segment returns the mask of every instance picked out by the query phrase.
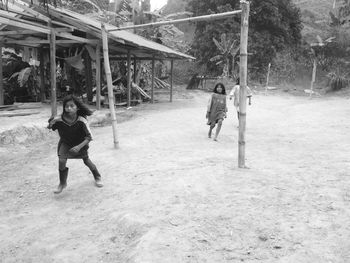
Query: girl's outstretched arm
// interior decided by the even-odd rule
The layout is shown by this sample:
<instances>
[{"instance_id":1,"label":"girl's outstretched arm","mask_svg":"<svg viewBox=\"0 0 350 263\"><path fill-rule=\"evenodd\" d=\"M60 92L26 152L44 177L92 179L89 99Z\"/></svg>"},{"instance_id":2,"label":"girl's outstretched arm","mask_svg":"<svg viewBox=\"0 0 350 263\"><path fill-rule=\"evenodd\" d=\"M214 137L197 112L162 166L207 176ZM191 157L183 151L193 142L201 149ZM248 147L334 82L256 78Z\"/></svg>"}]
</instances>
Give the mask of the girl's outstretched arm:
<instances>
[{"instance_id":1,"label":"girl's outstretched arm","mask_svg":"<svg viewBox=\"0 0 350 263\"><path fill-rule=\"evenodd\" d=\"M83 142L75 146L70 149L70 152L77 154L82 148L90 142L90 140L89 139L85 139Z\"/></svg>"}]
</instances>

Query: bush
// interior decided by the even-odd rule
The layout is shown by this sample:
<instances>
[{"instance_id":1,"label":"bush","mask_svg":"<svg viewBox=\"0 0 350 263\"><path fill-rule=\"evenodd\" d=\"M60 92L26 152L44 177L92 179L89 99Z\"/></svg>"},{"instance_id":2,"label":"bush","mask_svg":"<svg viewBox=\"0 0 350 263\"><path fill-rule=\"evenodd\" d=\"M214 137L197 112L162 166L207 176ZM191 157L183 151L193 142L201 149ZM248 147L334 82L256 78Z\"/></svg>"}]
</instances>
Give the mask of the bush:
<instances>
[{"instance_id":1,"label":"bush","mask_svg":"<svg viewBox=\"0 0 350 263\"><path fill-rule=\"evenodd\" d=\"M347 76L342 74L337 74L336 72L332 72L328 74L327 75L327 76L329 80L328 86L330 87L330 91L337 91L341 89L346 88L349 84L349 78L345 77Z\"/></svg>"}]
</instances>

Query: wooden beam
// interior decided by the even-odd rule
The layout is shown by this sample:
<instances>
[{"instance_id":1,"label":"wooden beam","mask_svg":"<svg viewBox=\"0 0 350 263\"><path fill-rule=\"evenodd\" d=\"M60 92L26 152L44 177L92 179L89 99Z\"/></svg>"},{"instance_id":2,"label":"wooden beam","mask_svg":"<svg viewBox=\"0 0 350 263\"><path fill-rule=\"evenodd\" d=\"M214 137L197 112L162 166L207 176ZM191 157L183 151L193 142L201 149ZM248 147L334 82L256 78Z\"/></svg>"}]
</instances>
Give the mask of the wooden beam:
<instances>
[{"instance_id":1,"label":"wooden beam","mask_svg":"<svg viewBox=\"0 0 350 263\"><path fill-rule=\"evenodd\" d=\"M36 23L23 19L9 15L7 11L0 10L0 17L4 19L7 19L11 21L26 25L31 26L32 26L48 30L47 26L41 25L43 24ZM32 28L28 28L26 29L30 29Z\"/></svg>"},{"instance_id":2,"label":"wooden beam","mask_svg":"<svg viewBox=\"0 0 350 263\"><path fill-rule=\"evenodd\" d=\"M4 93L3 76L3 67L2 60L1 58L0 65L0 105L4 105ZM0 53L2 59L2 51L3 45L0 41Z\"/></svg>"},{"instance_id":3,"label":"wooden beam","mask_svg":"<svg viewBox=\"0 0 350 263\"><path fill-rule=\"evenodd\" d=\"M173 65L174 63L173 62L175 61L171 60L171 64L170 75L170 102L174 101L173 100Z\"/></svg>"},{"instance_id":4,"label":"wooden beam","mask_svg":"<svg viewBox=\"0 0 350 263\"><path fill-rule=\"evenodd\" d=\"M0 23L12 26L15 26L21 28L32 30L43 33L48 34L52 33L51 32L48 28L44 28L40 26L36 26L28 24L25 24L25 23L12 20L6 18L0 17Z\"/></svg>"},{"instance_id":5,"label":"wooden beam","mask_svg":"<svg viewBox=\"0 0 350 263\"><path fill-rule=\"evenodd\" d=\"M130 51L128 51L127 56L127 106L128 108L132 105L130 104L131 102L131 58Z\"/></svg>"},{"instance_id":6,"label":"wooden beam","mask_svg":"<svg viewBox=\"0 0 350 263\"><path fill-rule=\"evenodd\" d=\"M1 40L6 44L10 44L25 45L37 45L46 44L50 44L50 41L48 40L14 40L5 39ZM77 44L75 43L81 44L81 42L80 41L72 40L56 40L56 44Z\"/></svg>"},{"instance_id":7,"label":"wooden beam","mask_svg":"<svg viewBox=\"0 0 350 263\"><path fill-rule=\"evenodd\" d=\"M177 24L187 22L188 22L209 21L231 17L231 16L239 14L243 11L240 10L236 10L236 11L227 12L209 15L180 19L167 21L157 22L145 24L122 27L120 27L115 29L107 30L110 32L121 30L135 29L147 27L162 26L162 25Z\"/></svg>"},{"instance_id":8,"label":"wooden beam","mask_svg":"<svg viewBox=\"0 0 350 263\"><path fill-rule=\"evenodd\" d=\"M78 41L82 43L86 43L90 44L95 45L101 42L100 41L100 40L82 38L82 37L75 36L66 32L57 32L56 35L57 36L70 39L73 40Z\"/></svg>"},{"instance_id":9,"label":"wooden beam","mask_svg":"<svg viewBox=\"0 0 350 263\"><path fill-rule=\"evenodd\" d=\"M57 104L56 85L56 39L55 32L52 28L51 33L48 37L50 38L50 70L51 90L51 116L56 116L57 114ZM49 23L50 28L51 27L51 23Z\"/></svg>"},{"instance_id":10,"label":"wooden beam","mask_svg":"<svg viewBox=\"0 0 350 263\"><path fill-rule=\"evenodd\" d=\"M101 64L100 51L101 47L102 46L98 45L96 47L96 62L95 60L96 66L96 102L96 106L97 110L100 110L101 108Z\"/></svg>"},{"instance_id":11,"label":"wooden beam","mask_svg":"<svg viewBox=\"0 0 350 263\"><path fill-rule=\"evenodd\" d=\"M26 35L41 34L41 32L39 32L32 30L14 30L12 31L0 31L0 36L17 35Z\"/></svg>"},{"instance_id":12,"label":"wooden beam","mask_svg":"<svg viewBox=\"0 0 350 263\"><path fill-rule=\"evenodd\" d=\"M246 168L245 163L245 142L246 120L246 107L247 101L246 103L247 93L247 72L248 50L247 52L248 44L249 15L250 7L249 1L243 0L241 2L242 13L241 18L241 24L240 57L240 80L239 103L239 129L238 152L238 164L239 168Z\"/></svg>"},{"instance_id":13,"label":"wooden beam","mask_svg":"<svg viewBox=\"0 0 350 263\"><path fill-rule=\"evenodd\" d=\"M114 148L118 148L119 146L118 136L117 131L117 121L115 111L114 99L113 86L111 73L109 60L108 47L108 39L107 32L103 23L102 22L101 27L102 38L103 48L104 62L106 78L107 80L108 94L109 106L111 115L113 132L113 136Z\"/></svg>"}]
</instances>

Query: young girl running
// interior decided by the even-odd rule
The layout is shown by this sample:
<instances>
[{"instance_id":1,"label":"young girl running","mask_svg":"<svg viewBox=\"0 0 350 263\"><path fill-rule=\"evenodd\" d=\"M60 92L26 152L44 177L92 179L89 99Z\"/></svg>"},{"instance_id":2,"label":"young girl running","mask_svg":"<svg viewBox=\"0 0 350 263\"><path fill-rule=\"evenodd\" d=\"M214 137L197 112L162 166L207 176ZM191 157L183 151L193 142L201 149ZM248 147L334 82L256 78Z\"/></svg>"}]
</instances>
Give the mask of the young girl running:
<instances>
[{"instance_id":1,"label":"young girl running","mask_svg":"<svg viewBox=\"0 0 350 263\"><path fill-rule=\"evenodd\" d=\"M219 84L216 84L211 97L208 103L206 118L208 119L207 125L211 125L208 133L208 137L211 138L212 132L212 131L217 123L216 133L215 131L214 141L217 141L217 138L221 129L224 118L226 118L227 107L226 102L226 91L224 85L221 83L217 83Z\"/></svg>"},{"instance_id":2,"label":"young girl running","mask_svg":"<svg viewBox=\"0 0 350 263\"><path fill-rule=\"evenodd\" d=\"M63 99L63 112L61 115L54 118L50 118L48 128L53 130L57 130L60 138L57 149L59 161L59 180L60 182L57 189L53 193L59 194L67 186L68 168L66 167L67 159L82 159L85 165L89 167L94 177L96 186L101 188L103 185L101 180L101 176L96 167L90 159L88 155L89 142L93 139L86 118L92 114L91 110L76 97L72 95L69 95Z\"/></svg>"}]
</instances>

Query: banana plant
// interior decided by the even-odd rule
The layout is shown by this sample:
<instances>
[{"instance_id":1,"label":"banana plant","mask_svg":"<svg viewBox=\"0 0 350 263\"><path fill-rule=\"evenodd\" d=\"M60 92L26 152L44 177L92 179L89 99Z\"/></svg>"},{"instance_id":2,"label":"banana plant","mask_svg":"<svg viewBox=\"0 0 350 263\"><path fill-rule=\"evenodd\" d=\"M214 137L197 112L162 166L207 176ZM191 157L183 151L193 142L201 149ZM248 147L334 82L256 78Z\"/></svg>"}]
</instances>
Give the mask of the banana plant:
<instances>
[{"instance_id":1,"label":"banana plant","mask_svg":"<svg viewBox=\"0 0 350 263\"><path fill-rule=\"evenodd\" d=\"M232 75L234 75L235 69L235 59L239 52L240 47L239 45L239 41L236 39L230 38L226 39L228 38L224 32L221 36L220 42L214 38L213 37L213 41L220 53L209 60L212 62L216 62L216 66L217 65L223 64L223 76L228 76L229 74L230 60L232 60Z\"/></svg>"}]
</instances>

